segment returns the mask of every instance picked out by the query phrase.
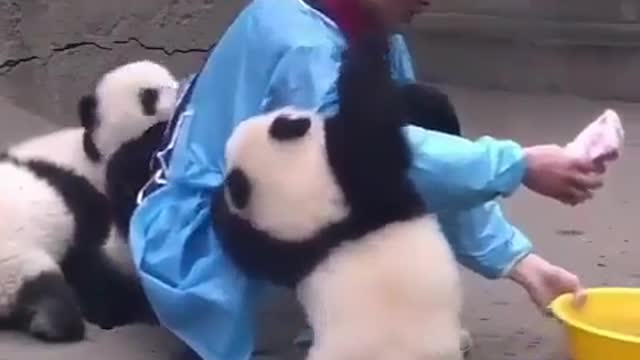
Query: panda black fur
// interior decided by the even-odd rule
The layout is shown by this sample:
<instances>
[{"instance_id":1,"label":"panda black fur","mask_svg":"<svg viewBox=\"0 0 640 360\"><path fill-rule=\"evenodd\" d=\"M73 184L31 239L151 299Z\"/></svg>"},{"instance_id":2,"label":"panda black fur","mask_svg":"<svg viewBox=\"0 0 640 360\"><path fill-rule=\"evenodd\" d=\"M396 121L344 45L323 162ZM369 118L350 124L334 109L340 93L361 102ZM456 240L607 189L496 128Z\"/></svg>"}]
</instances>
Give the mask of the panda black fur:
<instances>
[{"instance_id":1,"label":"panda black fur","mask_svg":"<svg viewBox=\"0 0 640 360\"><path fill-rule=\"evenodd\" d=\"M456 136L462 136L462 132L461 125L454 107L448 95L434 86L422 83L406 84L401 89L402 95L411 124L425 129L437 131Z\"/></svg>"},{"instance_id":2,"label":"panda black fur","mask_svg":"<svg viewBox=\"0 0 640 360\"><path fill-rule=\"evenodd\" d=\"M164 66L148 61L140 61L127 64L105 75L94 93L83 97L78 106L80 121L86 130L83 145L86 152L92 160L103 164L103 184L109 206L112 228L106 243L101 248L83 249L74 253L66 259L63 267L68 280L76 290L87 320L105 329L141 321L156 321L139 282L128 245L128 221L135 205L135 196L149 175L149 161L175 108L178 82ZM121 140L113 141L117 136Z\"/></svg>"},{"instance_id":3,"label":"panda black fur","mask_svg":"<svg viewBox=\"0 0 640 360\"><path fill-rule=\"evenodd\" d=\"M112 232L107 242L101 249L98 261L93 266L93 271L87 272L87 268L82 264L84 280L76 280L73 282L87 285L75 287L87 290L82 291L83 308L89 321L105 329L141 322L157 323L157 321L139 281L132 259L128 241L130 220L137 204L137 195L152 175L149 166L151 159L161 140L168 122L162 121L147 129L140 137L126 143L109 158L106 165L106 192L110 207L113 224ZM103 285L100 291L96 285L97 281Z\"/></svg>"},{"instance_id":4,"label":"panda black fur","mask_svg":"<svg viewBox=\"0 0 640 360\"><path fill-rule=\"evenodd\" d=\"M149 165L155 152L162 140L168 121L163 121L151 127L139 138L125 144L116 152L107 164L106 181L106 189L112 208L116 227L124 239L128 239L130 220L137 204L138 193L149 180L152 175Z\"/></svg>"},{"instance_id":5,"label":"panda black fur","mask_svg":"<svg viewBox=\"0 0 640 360\"><path fill-rule=\"evenodd\" d=\"M243 121L234 131L226 147L227 174L223 190L212 196L212 220L223 249L240 269L252 276L296 289L315 334L314 342L308 359L367 359L456 360L463 358L459 348L461 292L456 261L435 216L427 214L425 206L408 178L411 156L403 131L404 120L414 110L407 108L407 92L417 91L395 86L391 77L384 41L379 39L358 44L347 50L338 82L339 108L337 115L325 119L321 114L287 107ZM436 106L434 115L449 111ZM441 97L433 100L434 104L446 104Z\"/></svg>"},{"instance_id":6,"label":"panda black fur","mask_svg":"<svg viewBox=\"0 0 640 360\"><path fill-rule=\"evenodd\" d=\"M74 341L84 337L83 307L78 301L76 284L85 285L74 281L90 267L97 267L103 257L99 250L113 233L109 204L104 194L104 162L102 158L127 141L139 136L138 129L148 128L157 116L146 115L141 117L135 115L144 110L144 96L137 95L141 85L143 90L159 86L163 93L168 91L165 87L175 85L166 77L153 79L159 72L143 72L141 68L150 69L152 64L127 64L105 75L97 88L97 98L111 99L106 105L111 114L122 112L95 126L64 129L29 139L9 148L0 158L0 195L0 301L0 326L24 330L39 338L49 341ZM113 268L101 268L100 273L108 273ZM130 123L144 121L136 126ZM105 260L101 262L106 266L109 262Z\"/></svg>"},{"instance_id":7,"label":"panda black fur","mask_svg":"<svg viewBox=\"0 0 640 360\"><path fill-rule=\"evenodd\" d=\"M142 322L156 323L156 319L139 281L132 258L128 242L130 220L137 203L137 195L151 175L149 164L165 130L168 121L162 121L147 129L140 137L126 143L109 158L106 165L106 190L113 227L106 244L98 250L98 254L87 256L87 250L73 258L74 268L67 271L75 287L81 294L80 298L88 321L106 329ZM85 259L90 259L94 262L87 265Z\"/></svg>"}]
</instances>

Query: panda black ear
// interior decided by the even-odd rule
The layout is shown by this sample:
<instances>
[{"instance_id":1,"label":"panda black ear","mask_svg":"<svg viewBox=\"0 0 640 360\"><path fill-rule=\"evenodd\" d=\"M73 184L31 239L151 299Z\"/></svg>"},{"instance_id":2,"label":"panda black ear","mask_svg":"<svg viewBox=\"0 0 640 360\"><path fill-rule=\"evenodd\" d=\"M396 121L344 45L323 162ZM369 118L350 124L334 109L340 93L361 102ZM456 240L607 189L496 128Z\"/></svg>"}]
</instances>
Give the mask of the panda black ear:
<instances>
[{"instance_id":1,"label":"panda black ear","mask_svg":"<svg viewBox=\"0 0 640 360\"><path fill-rule=\"evenodd\" d=\"M94 129L97 125L98 120L97 115L97 98L93 95L85 95L81 97L78 103L78 115L80 119L81 126L87 130Z\"/></svg>"},{"instance_id":2,"label":"panda black ear","mask_svg":"<svg viewBox=\"0 0 640 360\"><path fill-rule=\"evenodd\" d=\"M233 169L227 176L225 180L225 186L228 191L228 194L233 206L240 210L244 209L248 205L251 192L251 186L248 178L242 170L238 169Z\"/></svg>"},{"instance_id":3,"label":"panda black ear","mask_svg":"<svg viewBox=\"0 0 640 360\"><path fill-rule=\"evenodd\" d=\"M140 91L139 95L140 101L144 115L148 116L152 116L156 115L157 111L157 104L159 97L159 93L158 89L152 88L145 88Z\"/></svg>"},{"instance_id":4,"label":"panda black ear","mask_svg":"<svg viewBox=\"0 0 640 360\"><path fill-rule=\"evenodd\" d=\"M311 120L308 118L290 118L284 115L276 118L272 123L269 130L270 136L275 139L281 141L293 140L304 136L309 130L311 126Z\"/></svg>"}]
</instances>

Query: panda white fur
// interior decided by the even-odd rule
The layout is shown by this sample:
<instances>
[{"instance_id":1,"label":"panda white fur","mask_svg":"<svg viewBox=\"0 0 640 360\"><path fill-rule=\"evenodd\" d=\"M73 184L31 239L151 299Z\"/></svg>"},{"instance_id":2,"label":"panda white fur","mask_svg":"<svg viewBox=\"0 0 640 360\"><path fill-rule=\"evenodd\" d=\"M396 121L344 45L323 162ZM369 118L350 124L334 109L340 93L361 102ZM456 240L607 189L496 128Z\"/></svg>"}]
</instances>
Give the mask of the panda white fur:
<instances>
[{"instance_id":1,"label":"panda white fur","mask_svg":"<svg viewBox=\"0 0 640 360\"><path fill-rule=\"evenodd\" d=\"M139 62L121 66L104 75L97 86L95 97L83 97L80 109L90 108L93 103L101 121L93 124L83 122L84 127L70 128L29 139L9 148L0 158L0 235L0 326L24 330L45 341L74 341L84 337L83 309L78 303L74 285L67 276L69 270L73 277L84 272L86 266L97 266L94 256L101 256L98 251L113 231L109 205L104 193L104 159L122 144L137 137L161 118L166 118L165 109L171 111L173 107L175 80L162 66L148 62Z\"/></svg>"},{"instance_id":2,"label":"panda white fur","mask_svg":"<svg viewBox=\"0 0 640 360\"><path fill-rule=\"evenodd\" d=\"M338 82L339 110L335 116L326 118L317 113L288 108L251 118L239 124L230 137L226 150L227 173L223 190L212 195L212 223L224 250L240 269L253 276L295 289L316 335L308 358L314 360L378 359L411 360L457 360L463 358L459 348L461 297L460 281L455 259L434 215L427 214L425 206L408 178L411 155L402 130L407 115L405 89L399 89L393 84L382 41L366 41L347 50Z\"/></svg>"}]
</instances>

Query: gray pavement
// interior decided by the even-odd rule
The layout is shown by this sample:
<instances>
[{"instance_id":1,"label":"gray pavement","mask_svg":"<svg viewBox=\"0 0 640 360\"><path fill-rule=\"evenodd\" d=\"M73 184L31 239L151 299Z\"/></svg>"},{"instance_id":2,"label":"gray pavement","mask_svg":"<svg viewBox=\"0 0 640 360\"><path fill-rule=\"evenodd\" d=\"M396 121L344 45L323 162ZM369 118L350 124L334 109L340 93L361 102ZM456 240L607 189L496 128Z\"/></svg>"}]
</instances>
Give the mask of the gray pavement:
<instances>
[{"instance_id":1,"label":"gray pavement","mask_svg":"<svg viewBox=\"0 0 640 360\"><path fill-rule=\"evenodd\" d=\"M613 285L640 286L640 268L637 264L640 240L635 238L636 218L640 205L635 191L640 173L636 159L640 152L640 104L595 102L573 97L529 95L450 88L468 136L474 137L483 134L513 138L526 145L550 142L565 143L607 106L614 107L623 117L628 139L622 159L610 169L606 185L589 204L575 208L565 207L522 190L504 204L509 217L533 239L539 252L551 260L580 274L587 286ZM477 344L471 360L565 360L562 331L556 322L542 317L519 288L506 281L488 281L465 271L465 323L473 332ZM46 346L16 334L0 333L0 360L117 359L165 360L170 358L178 349L174 340L160 329L136 326L108 332L92 329L88 340L74 345ZM291 349L290 340L302 322L298 310L286 296L263 313L261 344L266 348L278 352L281 359L300 359L301 355ZM24 136L31 130L42 131L53 125L0 100L0 145Z\"/></svg>"}]
</instances>

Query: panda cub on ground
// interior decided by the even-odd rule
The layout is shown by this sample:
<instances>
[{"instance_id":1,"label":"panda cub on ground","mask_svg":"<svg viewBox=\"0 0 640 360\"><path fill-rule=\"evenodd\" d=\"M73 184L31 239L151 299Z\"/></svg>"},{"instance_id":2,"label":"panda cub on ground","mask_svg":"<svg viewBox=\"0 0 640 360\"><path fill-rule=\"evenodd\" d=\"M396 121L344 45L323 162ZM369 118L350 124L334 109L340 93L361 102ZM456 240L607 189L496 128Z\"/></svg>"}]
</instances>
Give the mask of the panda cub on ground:
<instances>
[{"instance_id":1,"label":"panda cub on ground","mask_svg":"<svg viewBox=\"0 0 640 360\"><path fill-rule=\"evenodd\" d=\"M165 117L164 110L173 108L169 95L165 95L176 82L167 71L153 63L141 62L124 65L104 75L96 89L96 99L109 99L99 106L103 121L92 126L65 129L30 139L11 147L0 156L0 234L0 326L26 331L38 338L48 341L74 341L84 338L83 308L79 305L75 285L71 280L99 263L94 256L101 256L98 251L113 231L109 205L104 193L104 159L125 142L133 139L156 122L158 117ZM161 109L153 115L147 110L153 107ZM81 103L90 104L87 96ZM105 273L112 268L104 268L100 273Z\"/></svg>"},{"instance_id":2,"label":"panda cub on ground","mask_svg":"<svg viewBox=\"0 0 640 360\"><path fill-rule=\"evenodd\" d=\"M175 109L177 98L178 82L166 67L150 61L140 61L127 64L106 75L93 94L84 96L79 103L79 114L82 125L85 129L84 148L90 159L103 165L102 180L109 207L112 222L108 239L102 247L72 251L63 264L66 277L77 293L87 320L105 329L137 322L156 321L143 291L133 264L128 242L128 219L134 207L137 192L149 175L149 161Z\"/></svg>"},{"instance_id":3,"label":"panda cub on ground","mask_svg":"<svg viewBox=\"0 0 640 360\"><path fill-rule=\"evenodd\" d=\"M383 39L375 38L347 48L338 83L339 109L336 115L326 118L319 113L287 108L251 118L239 124L227 143L226 152L227 171L223 189L212 196L212 220L223 249L240 269L252 276L296 289L315 336L308 358L314 360L390 360L458 360L462 358L459 346L462 295L456 261L434 215L427 214L425 206L408 176L412 156L404 135L404 121L411 110L407 109L406 88L400 89L393 82Z\"/></svg>"}]
</instances>

